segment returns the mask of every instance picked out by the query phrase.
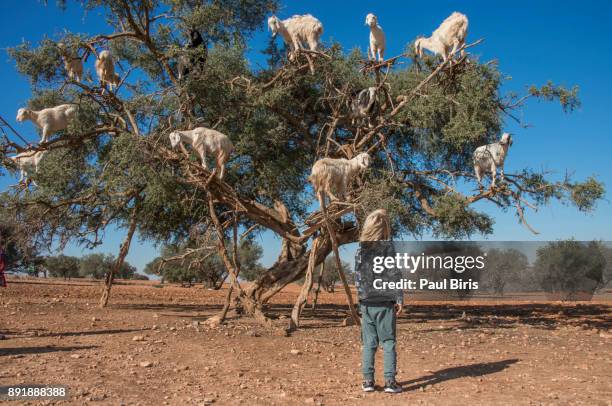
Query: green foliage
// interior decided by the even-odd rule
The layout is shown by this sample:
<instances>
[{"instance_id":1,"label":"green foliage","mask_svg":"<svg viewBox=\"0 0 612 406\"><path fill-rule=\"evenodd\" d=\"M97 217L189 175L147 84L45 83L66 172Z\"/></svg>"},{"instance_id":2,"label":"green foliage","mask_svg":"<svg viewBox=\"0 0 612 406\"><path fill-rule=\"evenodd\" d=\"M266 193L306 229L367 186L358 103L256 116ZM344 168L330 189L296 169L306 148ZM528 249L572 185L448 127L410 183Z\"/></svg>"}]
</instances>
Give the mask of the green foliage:
<instances>
[{"instance_id":1,"label":"green foliage","mask_svg":"<svg viewBox=\"0 0 612 406\"><path fill-rule=\"evenodd\" d=\"M249 281L255 280L266 272L266 269L259 263L263 255L263 248L256 242L246 240L241 244L239 246L238 253L238 257L241 265L240 278Z\"/></svg>"},{"instance_id":2,"label":"green foliage","mask_svg":"<svg viewBox=\"0 0 612 406\"><path fill-rule=\"evenodd\" d=\"M92 253L79 259L79 268L78 272L81 277L84 277L96 279L102 279L113 269L116 259L112 254ZM124 260L124 261L118 272L114 276L115 278L124 279L141 279L142 275L136 274L136 268Z\"/></svg>"},{"instance_id":3,"label":"green foliage","mask_svg":"<svg viewBox=\"0 0 612 406\"><path fill-rule=\"evenodd\" d=\"M79 275L83 277L89 277L95 279L103 279L112 268L114 260L111 254L93 253L83 257L79 262Z\"/></svg>"},{"instance_id":4,"label":"green foliage","mask_svg":"<svg viewBox=\"0 0 612 406\"><path fill-rule=\"evenodd\" d=\"M559 293L564 300L575 300L578 294L582 292L592 293L603 285L606 266L606 258L602 252L600 243L596 242L585 243L572 240L552 242L537 251L537 257L534 267L540 285L546 292Z\"/></svg>"},{"instance_id":5,"label":"green foliage","mask_svg":"<svg viewBox=\"0 0 612 406\"><path fill-rule=\"evenodd\" d=\"M327 292L332 293L335 291L336 286L340 281L338 270L335 258L331 255L326 258L324 265L324 271L321 280L321 288ZM354 275L348 263L342 261L341 263L342 269L346 276L348 284L354 284ZM318 268L313 276L313 280L317 282L320 270Z\"/></svg>"},{"instance_id":6,"label":"green foliage","mask_svg":"<svg viewBox=\"0 0 612 406\"><path fill-rule=\"evenodd\" d=\"M435 215L439 222L433 226L434 235L439 236L449 236L456 239L464 238L476 232L486 234L492 232L493 221L487 214L480 213L468 207L468 203L464 197L460 195L450 193L446 195L438 196L434 199Z\"/></svg>"},{"instance_id":7,"label":"green foliage","mask_svg":"<svg viewBox=\"0 0 612 406\"><path fill-rule=\"evenodd\" d=\"M527 257L523 253L518 250L512 248L507 250L495 249L488 250L485 263L486 267L482 274L483 289L489 289L498 294L503 294L507 286L523 278L529 265Z\"/></svg>"},{"instance_id":8,"label":"green foliage","mask_svg":"<svg viewBox=\"0 0 612 406\"><path fill-rule=\"evenodd\" d=\"M166 281L176 283L186 283L190 285L194 283L202 283L207 287L219 289L228 275L227 271L219 255L213 251L209 250L196 251L186 256L193 247L188 243L184 245L169 244L162 247L162 256L156 258L147 264L144 270L146 274L159 276ZM253 280L262 274L265 270L260 263L263 251L260 245L251 241L245 240L238 246L238 257L241 267L240 278L248 280ZM232 251L232 244L228 242L228 249Z\"/></svg>"},{"instance_id":9,"label":"green foliage","mask_svg":"<svg viewBox=\"0 0 612 406\"><path fill-rule=\"evenodd\" d=\"M556 85L548 80L547 84L538 88L534 86L530 87L529 92L532 96L543 99L547 101L551 101L558 100L565 112L570 112L580 107L581 105L578 95L579 87L574 85L570 90L563 86Z\"/></svg>"},{"instance_id":10,"label":"green foliage","mask_svg":"<svg viewBox=\"0 0 612 406\"><path fill-rule=\"evenodd\" d=\"M56 277L60 277L66 279L75 278L79 277L79 262L78 258L61 254L54 257L47 257L45 261L45 266L49 272L50 276Z\"/></svg>"},{"instance_id":11,"label":"green foliage","mask_svg":"<svg viewBox=\"0 0 612 406\"><path fill-rule=\"evenodd\" d=\"M590 211L594 209L596 202L603 198L605 194L604 186L593 177L589 177L587 180L581 183L575 183L571 185L571 199L580 211Z\"/></svg>"}]
</instances>

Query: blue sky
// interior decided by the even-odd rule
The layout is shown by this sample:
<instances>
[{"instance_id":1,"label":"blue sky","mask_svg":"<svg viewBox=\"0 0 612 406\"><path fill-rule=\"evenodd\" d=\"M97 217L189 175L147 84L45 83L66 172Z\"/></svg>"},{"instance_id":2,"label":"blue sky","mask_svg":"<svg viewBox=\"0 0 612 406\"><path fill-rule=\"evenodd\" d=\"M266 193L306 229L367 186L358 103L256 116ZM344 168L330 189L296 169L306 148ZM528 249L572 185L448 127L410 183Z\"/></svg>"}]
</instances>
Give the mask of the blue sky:
<instances>
[{"instance_id":1,"label":"blue sky","mask_svg":"<svg viewBox=\"0 0 612 406\"><path fill-rule=\"evenodd\" d=\"M609 73L612 62L612 1L588 1L583 3L550 1L516 1L509 3L482 1L459 2L455 1L419 2L389 1L294 1L285 3L278 14L282 19L294 14L311 13L321 20L325 28L324 42L339 41L346 50L357 46L365 52L368 42L368 29L364 25L365 14L374 12L387 35L388 57L400 54L407 43L419 35L429 35L451 11L461 11L470 18L468 42L485 37L485 42L472 50L483 61L498 59L501 71L513 79L504 85L504 91L524 92L529 84L541 85L548 80L569 86L579 85L582 108L569 115L564 114L557 103L530 102L521 118L533 126L525 130L508 121L506 129L515 133L515 142L506 161L506 172L510 173L528 167L553 171L561 178L568 169L578 180L594 174L609 187L612 183L610 156L612 149L612 125L609 119L612 89ZM24 106L30 96L29 82L19 76L4 50L25 40L35 42L47 35L53 37L65 29L92 34L111 32L97 12L86 14L72 1L66 11L58 10L53 0L45 7L38 0L4 1L0 18L0 75L3 85L0 100L0 114L30 140L39 139L30 123L17 124L15 118L17 109ZM580 214L575 208L554 204L528 214L530 222L541 233L536 236L519 224L513 212L503 212L486 203L475 205L496 218L495 232L489 240L551 240L564 238L612 240L612 209L608 194L593 214ZM157 255L157 249L149 243L134 241L127 260L140 269ZM259 51L264 48L269 33L263 25L250 42L249 56L254 67L264 61ZM267 233L259 237L265 251L263 262L268 265L274 261L280 247L278 239ZM108 230L104 244L96 250L117 253L123 234ZM15 178L1 177L0 184L2 191L15 182ZM351 263L354 246L343 248L343 258ZM80 247L69 246L65 253L78 256L84 251Z\"/></svg>"}]
</instances>

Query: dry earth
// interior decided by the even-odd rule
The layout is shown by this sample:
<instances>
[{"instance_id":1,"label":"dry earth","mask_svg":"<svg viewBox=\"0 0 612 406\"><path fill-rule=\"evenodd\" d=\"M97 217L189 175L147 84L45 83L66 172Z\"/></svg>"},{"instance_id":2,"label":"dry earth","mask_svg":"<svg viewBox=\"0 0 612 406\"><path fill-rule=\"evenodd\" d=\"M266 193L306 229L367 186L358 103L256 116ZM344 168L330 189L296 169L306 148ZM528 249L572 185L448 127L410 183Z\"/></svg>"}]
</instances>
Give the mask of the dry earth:
<instances>
[{"instance_id":1,"label":"dry earth","mask_svg":"<svg viewBox=\"0 0 612 406\"><path fill-rule=\"evenodd\" d=\"M175 286L156 287L149 282L123 284L114 286L109 309L96 308L100 286L90 281L64 282L60 280L9 279L9 287L0 292L0 379L0 384L64 384L70 386L70 400L53 404L173 405L210 404L313 404L542 405L612 405L612 345L610 301L602 299L570 305L557 302L494 303L483 301L445 303L411 302L398 324L399 381L405 390L401 395L387 395L380 391L365 395L360 390L360 344L358 327L341 327L346 311L343 294L322 293L316 317L306 309L303 328L289 337L274 336L248 319L233 319L220 328L209 328L201 322L220 309L225 292ZM283 326L300 287L291 286L276 297L267 312ZM377 369L377 380L382 382L382 368ZM50 404L30 400L24 404Z\"/></svg>"}]
</instances>

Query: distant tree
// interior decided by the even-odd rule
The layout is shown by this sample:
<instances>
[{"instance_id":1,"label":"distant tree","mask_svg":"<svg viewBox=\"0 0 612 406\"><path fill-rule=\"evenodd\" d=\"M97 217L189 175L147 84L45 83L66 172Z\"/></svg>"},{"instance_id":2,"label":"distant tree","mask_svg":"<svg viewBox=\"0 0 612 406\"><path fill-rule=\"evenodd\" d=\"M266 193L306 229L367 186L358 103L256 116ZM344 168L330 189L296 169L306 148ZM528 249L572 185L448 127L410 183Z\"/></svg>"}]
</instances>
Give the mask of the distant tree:
<instances>
[{"instance_id":1,"label":"distant tree","mask_svg":"<svg viewBox=\"0 0 612 406\"><path fill-rule=\"evenodd\" d=\"M132 277L131 279L136 280L149 280L149 277L146 275L141 274L139 273L135 273Z\"/></svg>"},{"instance_id":2,"label":"distant tree","mask_svg":"<svg viewBox=\"0 0 612 406\"><path fill-rule=\"evenodd\" d=\"M93 253L85 256L80 259L79 268L79 274L83 277L89 277L95 279L104 279L105 275L112 267L114 259L112 255L100 253Z\"/></svg>"},{"instance_id":3,"label":"distant tree","mask_svg":"<svg viewBox=\"0 0 612 406\"><path fill-rule=\"evenodd\" d=\"M117 278L124 279L133 279L133 278L136 273L137 269L127 261L123 261L123 262L119 268L119 272L116 275Z\"/></svg>"},{"instance_id":4,"label":"distant tree","mask_svg":"<svg viewBox=\"0 0 612 406\"><path fill-rule=\"evenodd\" d=\"M600 251L605 259L605 267L603 273L603 278L602 287L608 286L612 280L612 247L604 245L603 246L603 242L600 246Z\"/></svg>"},{"instance_id":5,"label":"distant tree","mask_svg":"<svg viewBox=\"0 0 612 406\"><path fill-rule=\"evenodd\" d=\"M497 249L492 249L487 251L487 255L485 263L485 269L482 273L483 288L491 290L495 293L503 295L504 290L509 283L516 282L522 275L528 267L528 260L525 254L515 249L509 249L505 250Z\"/></svg>"},{"instance_id":6,"label":"distant tree","mask_svg":"<svg viewBox=\"0 0 612 406\"><path fill-rule=\"evenodd\" d=\"M115 256L111 254L95 253L87 255L80 259L79 264L79 275L82 277L90 277L94 279L104 279L108 272L110 272L116 261ZM132 279L136 272L136 268L124 260L115 277L123 279Z\"/></svg>"},{"instance_id":7,"label":"distant tree","mask_svg":"<svg viewBox=\"0 0 612 406\"><path fill-rule=\"evenodd\" d=\"M0 245L4 249L6 261L6 271L20 271L28 273L33 271L30 265L40 261L37 250L31 240L19 232L19 224L2 210L0 212Z\"/></svg>"},{"instance_id":8,"label":"distant tree","mask_svg":"<svg viewBox=\"0 0 612 406\"><path fill-rule=\"evenodd\" d=\"M263 249L258 243L250 241L245 241L239 245L238 254L241 266L240 278L249 281L255 280L265 273L266 269L261 265L260 260L263 254Z\"/></svg>"},{"instance_id":9,"label":"distant tree","mask_svg":"<svg viewBox=\"0 0 612 406\"><path fill-rule=\"evenodd\" d=\"M595 241L586 243L572 240L551 242L542 248L538 249L534 269L541 287L545 292L560 294L562 300L575 300L580 292L592 293L604 284L604 272L606 268L606 259L601 250L601 244Z\"/></svg>"},{"instance_id":10,"label":"distant tree","mask_svg":"<svg viewBox=\"0 0 612 406\"><path fill-rule=\"evenodd\" d=\"M208 288L219 289L227 276L227 270L217 253L209 251L196 252L192 255L187 255L189 246L182 248L175 245L167 245L162 248L162 256L155 259L146 265L144 270L145 274L157 275L169 282L186 284L190 286L195 283L201 283ZM246 280L254 280L265 270L259 261L263 253L261 246L255 242L244 240L238 246L238 257L241 264L241 270L240 277Z\"/></svg>"},{"instance_id":11,"label":"distant tree","mask_svg":"<svg viewBox=\"0 0 612 406\"><path fill-rule=\"evenodd\" d=\"M45 266L51 276L56 277L61 277L67 279L75 278L79 277L79 259L75 257L59 254L61 255L47 257L45 261Z\"/></svg>"},{"instance_id":12,"label":"distant tree","mask_svg":"<svg viewBox=\"0 0 612 406\"><path fill-rule=\"evenodd\" d=\"M326 292L333 293L335 290L335 286L340 280L335 260L332 255L326 258L325 263L324 270L321 281L321 286ZM354 275L350 269L349 264L343 261L342 262L342 268L347 277L347 281L351 284L354 284Z\"/></svg>"}]
</instances>

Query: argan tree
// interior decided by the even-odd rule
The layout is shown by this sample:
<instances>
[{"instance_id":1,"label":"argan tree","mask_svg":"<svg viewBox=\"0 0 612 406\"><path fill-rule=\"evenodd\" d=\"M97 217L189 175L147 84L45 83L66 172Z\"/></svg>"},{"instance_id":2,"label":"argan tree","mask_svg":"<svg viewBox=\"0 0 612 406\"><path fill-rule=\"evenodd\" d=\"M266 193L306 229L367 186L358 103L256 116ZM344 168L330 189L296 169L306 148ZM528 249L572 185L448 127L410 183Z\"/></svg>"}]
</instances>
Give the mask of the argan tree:
<instances>
[{"instance_id":1,"label":"argan tree","mask_svg":"<svg viewBox=\"0 0 612 406\"><path fill-rule=\"evenodd\" d=\"M526 210L558 200L575 205L581 211L592 210L605 191L594 177L578 183L571 179L551 180L547 174L527 169L510 174L495 188L478 191L471 167L471 153L478 146L497 140L507 120L513 120L529 98L559 102L566 113L578 107L577 89L568 89L549 83L528 88L525 95L501 93L504 78L493 61L482 62L469 53L477 44L467 45L467 55L444 63L432 56L417 60L411 51L382 63L368 63L359 51L346 52L334 42L317 51L300 51L290 56L271 41L266 50L267 67L251 67L246 57L246 41L279 6L271 0L152 0L136 1L84 0L81 7L103 9L108 20L109 32L83 35L67 33L34 44L22 43L9 51L19 71L30 79L33 91L29 106L37 108L68 102L79 104L78 115L67 130L32 148L49 150L34 178L38 187L18 188L4 194L3 203L39 244L71 241L89 246L99 244L102 233L109 225L125 230L126 238L115 266L120 267L135 231L141 238L161 243L183 243L189 240L201 241L207 250L212 242L229 274L236 306L268 325L264 304L288 284L303 277L332 252L334 242L341 245L357 241L360 220L372 210L383 207L390 211L396 235L420 235L427 232L441 237L460 238L493 232L494 218L471 207L480 200L517 213L518 220L527 226ZM374 159L370 169L351 186L350 201L329 203L324 217L306 179L315 160L324 157L349 158L365 151ZM176 129L189 129L199 126L214 128L228 135L236 147L222 182L216 179L187 148L170 149L168 133ZM284 241L278 260L247 288L239 284L240 261L234 249L241 237L268 231L276 234ZM117 91L103 90L91 72L81 84L66 79L57 44L87 57L88 72L97 53L108 48L117 59L121 82ZM368 119L355 117L351 106L358 91L376 85L377 107ZM198 29L209 48L184 48L190 29ZM182 58L197 64L179 82L176 62ZM25 146L5 141L4 152L21 151ZM516 142L530 142L517 133Z\"/></svg>"}]
</instances>

